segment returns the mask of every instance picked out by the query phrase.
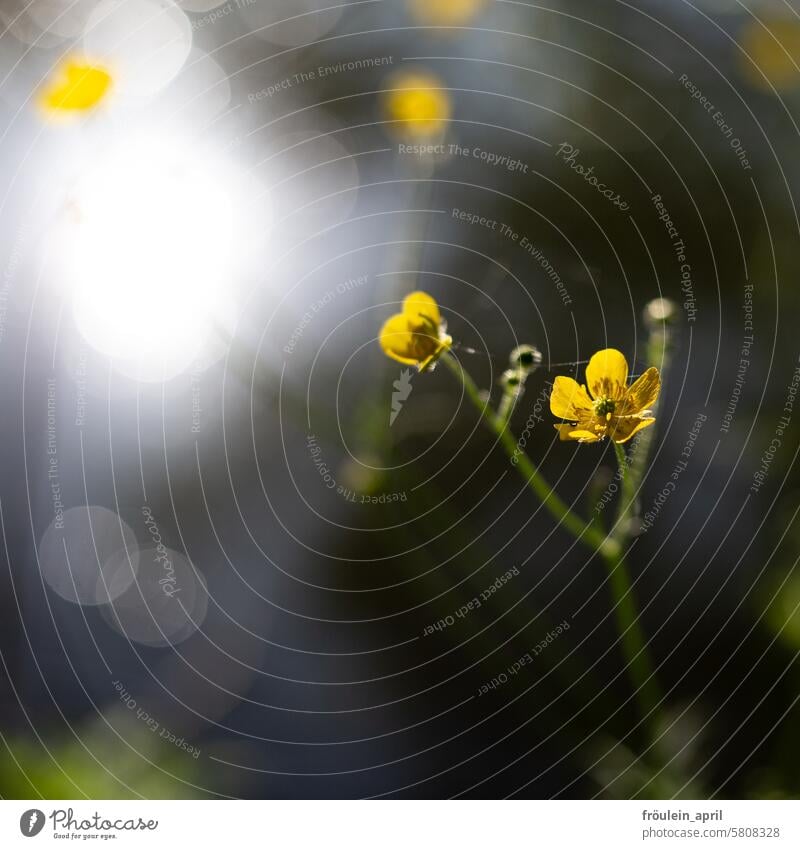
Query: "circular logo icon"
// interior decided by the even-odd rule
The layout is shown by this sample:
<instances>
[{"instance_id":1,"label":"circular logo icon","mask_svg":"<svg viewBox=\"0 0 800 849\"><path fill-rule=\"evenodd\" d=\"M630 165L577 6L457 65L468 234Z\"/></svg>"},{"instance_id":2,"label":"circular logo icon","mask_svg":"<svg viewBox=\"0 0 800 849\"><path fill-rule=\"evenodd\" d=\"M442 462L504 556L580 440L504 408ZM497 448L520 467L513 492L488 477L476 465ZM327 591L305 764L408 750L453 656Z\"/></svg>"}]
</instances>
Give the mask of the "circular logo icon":
<instances>
[{"instance_id":1,"label":"circular logo icon","mask_svg":"<svg viewBox=\"0 0 800 849\"><path fill-rule=\"evenodd\" d=\"M45 821L45 815L41 810L35 809L31 809L24 812L20 819L20 829L23 835L27 837L32 837L38 835L44 827Z\"/></svg>"}]
</instances>

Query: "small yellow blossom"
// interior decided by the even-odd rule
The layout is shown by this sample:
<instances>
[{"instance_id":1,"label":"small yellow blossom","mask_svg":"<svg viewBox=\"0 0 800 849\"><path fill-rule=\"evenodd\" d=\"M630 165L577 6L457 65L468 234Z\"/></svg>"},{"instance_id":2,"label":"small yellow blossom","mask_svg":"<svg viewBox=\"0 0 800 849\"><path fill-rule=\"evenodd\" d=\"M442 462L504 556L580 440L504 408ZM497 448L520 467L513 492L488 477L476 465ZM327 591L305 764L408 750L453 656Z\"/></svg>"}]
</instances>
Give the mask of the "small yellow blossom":
<instances>
[{"instance_id":1,"label":"small yellow blossom","mask_svg":"<svg viewBox=\"0 0 800 849\"><path fill-rule=\"evenodd\" d=\"M556 377L550 399L551 413L569 423L555 425L562 441L596 442L608 436L616 443L625 443L639 431L653 424L655 419L650 412L660 392L660 377L658 369L651 367L628 387L628 365L623 354L614 349L607 349L594 354L586 369L586 384L581 386L574 379L563 376Z\"/></svg>"},{"instance_id":2,"label":"small yellow blossom","mask_svg":"<svg viewBox=\"0 0 800 849\"><path fill-rule=\"evenodd\" d=\"M441 317L438 306L434 298L422 291L415 291L406 296L402 303L402 311L392 316L384 323L379 335L380 345L387 356L404 364L417 366L420 372L432 365L452 344L452 338L445 332L446 326Z\"/></svg>"},{"instance_id":3,"label":"small yellow blossom","mask_svg":"<svg viewBox=\"0 0 800 849\"><path fill-rule=\"evenodd\" d=\"M413 139L422 140L429 140L441 134L451 114L451 103L442 80L427 71L416 70L398 73L391 79L389 92L386 97L386 106L387 112L392 121L398 122L400 133Z\"/></svg>"},{"instance_id":4,"label":"small yellow blossom","mask_svg":"<svg viewBox=\"0 0 800 849\"><path fill-rule=\"evenodd\" d=\"M59 66L53 78L44 86L39 95L39 103L47 113L57 114L83 112L93 109L103 100L109 91L112 83L111 74L104 68L69 57Z\"/></svg>"},{"instance_id":5,"label":"small yellow blossom","mask_svg":"<svg viewBox=\"0 0 800 849\"><path fill-rule=\"evenodd\" d=\"M460 26L469 22L481 9L485 4L487 0L410 0L411 10L416 19L425 24L435 26Z\"/></svg>"}]
</instances>

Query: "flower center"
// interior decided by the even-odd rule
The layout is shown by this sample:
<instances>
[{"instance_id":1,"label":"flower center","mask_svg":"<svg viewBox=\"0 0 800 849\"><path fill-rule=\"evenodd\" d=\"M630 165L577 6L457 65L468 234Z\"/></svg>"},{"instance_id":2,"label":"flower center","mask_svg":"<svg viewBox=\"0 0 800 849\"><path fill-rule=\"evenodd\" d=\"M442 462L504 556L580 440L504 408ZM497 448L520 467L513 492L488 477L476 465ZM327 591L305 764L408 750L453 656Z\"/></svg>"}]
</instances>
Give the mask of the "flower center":
<instances>
[{"instance_id":1,"label":"flower center","mask_svg":"<svg viewBox=\"0 0 800 849\"><path fill-rule=\"evenodd\" d=\"M605 417L609 414L614 414L616 404L614 400L605 397L595 400L594 405L593 404L595 414L600 417Z\"/></svg>"}]
</instances>

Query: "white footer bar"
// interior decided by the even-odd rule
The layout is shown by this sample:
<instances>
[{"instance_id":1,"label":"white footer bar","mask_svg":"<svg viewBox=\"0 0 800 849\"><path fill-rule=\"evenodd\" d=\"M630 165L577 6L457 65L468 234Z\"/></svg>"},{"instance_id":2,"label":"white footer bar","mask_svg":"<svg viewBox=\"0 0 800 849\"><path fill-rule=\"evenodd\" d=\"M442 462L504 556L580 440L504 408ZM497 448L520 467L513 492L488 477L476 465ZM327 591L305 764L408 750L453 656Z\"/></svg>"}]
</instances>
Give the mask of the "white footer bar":
<instances>
[{"instance_id":1,"label":"white footer bar","mask_svg":"<svg viewBox=\"0 0 800 849\"><path fill-rule=\"evenodd\" d=\"M164 847L175 849L213 846L228 849L243 847L318 847L325 849L419 849L430 847L497 849L508 847L582 847L618 849L635 846L670 847L800 847L800 801L451 801L57 801L0 801L0 847L64 844Z\"/></svg>"}]
</instances>

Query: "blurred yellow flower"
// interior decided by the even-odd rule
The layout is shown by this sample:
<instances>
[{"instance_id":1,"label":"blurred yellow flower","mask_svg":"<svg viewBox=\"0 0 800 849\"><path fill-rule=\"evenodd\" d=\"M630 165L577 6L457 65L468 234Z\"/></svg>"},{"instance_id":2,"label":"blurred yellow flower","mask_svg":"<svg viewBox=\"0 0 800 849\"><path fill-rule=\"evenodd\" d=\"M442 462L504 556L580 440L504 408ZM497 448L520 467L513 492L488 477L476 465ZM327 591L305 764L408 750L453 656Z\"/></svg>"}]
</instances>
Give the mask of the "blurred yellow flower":
<instances>
[{"instance_id":1,"label":"blurred yellow flower","mask_svg":"<svg viewBox=\"0 0 800 849\"><path fill-rule=\"evenodd\" d=\"M797 19L783 16L762 18L762 22L752 19L743 26L739 39L740 46L745 53L739 55L743 70L751 83L763 89L771 91L770 84L779 90L800 86L800 23Z\"/></svg>"},{"instance_id":2,"label":"blurred yellow flower","mask_svg":"<svg viewBox=\"0 0 800 849\"><path fill-rule=\"evenodd\" d=\"M660 392L660 377L658 369L651 367L628 387L628 365L623 354L614 349L606 349L594 354L585 370L588 387L579 385L574 379L563 376L556 377L550 399L551 413L569 423L555 425L562 441L596 442L608 436L616 443L624 443L639 431L653 424L655 419L650 412Z\"/></svg>"},{"instance_id":3,"label":"blurred yellow flower","mask_svg":"<svg viewBox=\"0 0 800 849\"><path fill-rule=\"evenodd\" d=\"M480 10L486 4L486 0L409 0L412 13L417 20L424 24L434 26L460 26L469 22Z\"/></svg>"},{"instance_id":4,"label":"blurred yellow flower","mask_svg":"<svg viewBox=\"0 0 800 849\"><path fill-rule=\"evenodd\" d=\"M39 95L39 104L47 113L54 114L84 112L95 108L105 97L109 91L112 83L111 74L104 68L69 57L59 65L52 79L44 86Z\"/></svg>"},{"instance_id":5,"label":"blurred yellow flower","mask_svg":"<svg viewBox=\"0 0 800 849\"><path fill-rule=\"evenodd\" d=\"M428 71L402 71L391 78L389 91L386 96L386 110L391 120L397 122L401 133L415 139L429 139L441 134L451 114L451 102L442 80Z\"/></svg>"},{"instance_id":6,"label":"blurred yellow flower","mask_svg":"<svg viewBox=\"0 0 800 849\"><path fill-rule=\"evenodd\" d=\"M435 299L425 292L415 291L406 296L402 303L402 311L392 316L384 323L379 335L379 342L385 354L391 358L407 365L414 365L422 372L434 363L452 344L452 338L445 333L446 325L442 319Z\"/></svg>"}]
</instances>

